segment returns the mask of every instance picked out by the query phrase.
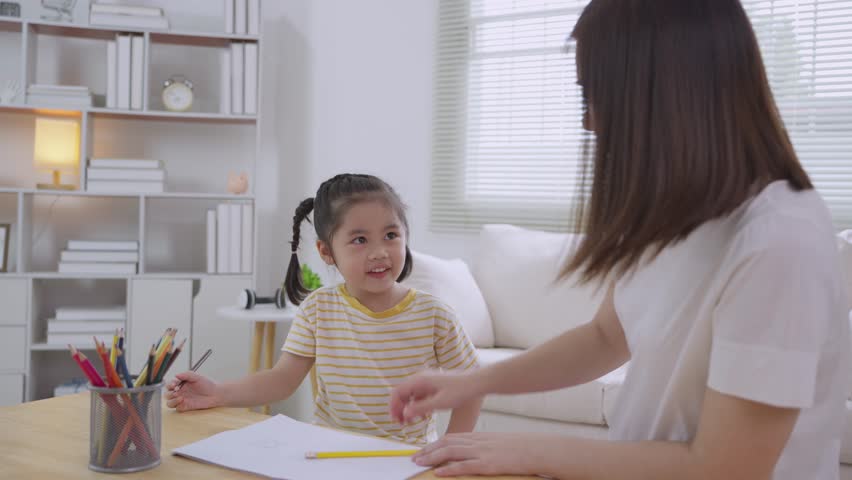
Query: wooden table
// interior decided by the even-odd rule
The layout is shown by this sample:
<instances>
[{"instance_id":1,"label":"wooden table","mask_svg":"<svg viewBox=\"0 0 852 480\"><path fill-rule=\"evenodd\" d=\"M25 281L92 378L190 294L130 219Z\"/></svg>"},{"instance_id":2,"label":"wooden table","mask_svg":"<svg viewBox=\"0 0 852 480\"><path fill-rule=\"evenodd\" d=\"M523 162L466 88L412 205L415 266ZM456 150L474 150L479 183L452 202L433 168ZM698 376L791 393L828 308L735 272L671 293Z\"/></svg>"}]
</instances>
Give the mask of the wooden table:
<instances>
[{"instance_id":1,"label":"wooden table","mask_svg":"<svg viewBox=\"0 0 852 480\"><path fill-rule=\"evenodd\" d=\"M89 392L0 408L0 479L35 479L48 478L105 480L107 475L88 470L89 452ZM152 469L136 473L118 474L111 478L178 479L257 479L262 477L247 473L239 472L171 455L173 449L208 437L223 431L241 428L269 417L242 409L224 408L184 413L180 414L164 407L161 444L162 464ZM438 479L430 471L414 477L418 480ZM481 480L489 477L457 477ZM508 480L522 477L499 477Z\"/></svg>"},{"instance_id":2,"label":"wooden table","mask_svg":"<svg viewBox=\"0 0 852 480\"><path fill-rule=\"evenodd\" d=\"M229 320L254 322L254 333L250 355L250 373L256 372L260 369L261 351L265 349L265 356L264 369L272 368L275 348L274 342L276 333L276 323L292 323L297 312L297 308L289 304L283 309L279 309L275 305L265 304L260 304L249 310L235 306L222 307L217 310L218 315ZM269 405L264 405L261 412L269 415Z\"/></svg>"}]
</instances>

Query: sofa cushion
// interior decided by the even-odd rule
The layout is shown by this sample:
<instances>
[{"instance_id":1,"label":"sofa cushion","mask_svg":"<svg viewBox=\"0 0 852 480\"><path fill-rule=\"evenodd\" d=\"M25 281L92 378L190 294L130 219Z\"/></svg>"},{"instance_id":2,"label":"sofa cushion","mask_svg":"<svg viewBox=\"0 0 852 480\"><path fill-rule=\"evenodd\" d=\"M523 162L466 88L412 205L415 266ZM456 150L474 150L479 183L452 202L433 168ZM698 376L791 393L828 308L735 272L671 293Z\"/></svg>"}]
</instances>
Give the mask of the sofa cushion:
<instances>
[{"instance_id":1,"label":"sofa cushion","mask_svg":"<svg viewBox=\"0 0 852 480\"><path fill-rule=\"evenodd\" d=\"M448 304L454 309L463 328L476 347L494 347L494 337L491 318L485 301L466 263L459 259L448 260L412 251L414 266L411 275L402 283L409 287L433 294Z\"/></svg>"},{"instance_id":2,"label":"sofa cushion","mask_svg":"<svg viewBox=\"0 0 852 480\"><path fill-rule=\"evenodd\" d=\"M592 286L575 286L575 276L555 284L559 270L576 236L529 230L507 225L486 225L481 229L474 275L487 304L494 324L495 345L499 347L528 348L545 341L569 329L591 320L605 292Z\"/></svg>"},{"instance_id":3,"label":"sofa cushion","mask_svg":"<svg viewBox=\"0 0 852 480\"><path fill-rule=\"evenodd\" d=\"M602 407L603 403L603 394L605 385L598 380L581 385L556 391L529 394L509 395L490 395L486 397L483 406L483 410L534 418L565 422L574 422L598 425L605 425ZM488 349L476 349L479 355L480 365L485 366L509 358L524 351L519 349L495 348Z\"/></svg>"}]
</instances>

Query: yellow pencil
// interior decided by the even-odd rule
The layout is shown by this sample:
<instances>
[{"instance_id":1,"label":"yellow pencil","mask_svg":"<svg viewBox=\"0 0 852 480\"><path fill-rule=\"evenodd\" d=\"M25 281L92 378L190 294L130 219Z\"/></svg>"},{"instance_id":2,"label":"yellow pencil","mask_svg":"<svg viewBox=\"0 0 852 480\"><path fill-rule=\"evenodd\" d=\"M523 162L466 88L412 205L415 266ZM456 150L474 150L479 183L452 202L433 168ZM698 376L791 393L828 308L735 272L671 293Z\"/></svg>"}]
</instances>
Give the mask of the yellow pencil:
<instances>
[{"instance_id":1,"label":"yellow pencil","mask_svg":"<svg viewBox=\"0 0 852 480\"><path fill-rule=\"evenodd\" d=\"M410 456L420 451L416 449L409 449L407 450L386 450L364 451L350 451L328 452L308 452L304 455L306 459L321 459L344 458L375 457L387 457Z\"/></svg>"}]
</instances>

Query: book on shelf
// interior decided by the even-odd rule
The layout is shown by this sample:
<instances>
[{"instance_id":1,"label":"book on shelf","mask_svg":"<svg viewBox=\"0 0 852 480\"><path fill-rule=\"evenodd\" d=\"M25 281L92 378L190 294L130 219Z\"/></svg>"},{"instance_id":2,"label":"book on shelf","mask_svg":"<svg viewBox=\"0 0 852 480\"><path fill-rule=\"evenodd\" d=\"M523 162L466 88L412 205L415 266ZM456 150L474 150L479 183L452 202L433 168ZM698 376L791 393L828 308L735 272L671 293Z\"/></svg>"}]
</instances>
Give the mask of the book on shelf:
<instances>
[{"instance_id":1,"label":"book on shelf","mask_svg":"<svg viewBox=\"0 0 852 480\"><path fill-rule=\"evenodd\" d=\"M229 250L229 241L230 237L229 228L229 210L227 204L219 204L217 207L217 235L216 248L217 256L216 260L218 273L230 273L229 261L230 257Z\"/></svg>"},{"instance_id":2,"label":"book on shelf","mask_svg":"<svg viewBox=\"0 0 852 480\"><path fill-rule=\"evenodd\" d=\"M216 227L216 210L208 210L206 213L206 253L207 273L216 273L217 269L216 262Z\"/></svg>"},{"instance_id":3,"label":"book on shelf","mask_svg":"<svg viewBox=\"0 0 852 480\"><path fill-rule=\"evenodd\" d=\"M53 319L48 319L47 326L47 333L99 333L116 330L125 327L125 321L102 321L92 320L70 321L61 321Z\"/></svg>"},{"instance_id":4,"label":"book on shelf","mask_svg":"<svg viewBox=\"0 0 852 480\"><path fill-rule=\"evenodd\" d=\"M126 307L115 305L114 306L70 307L56 307L54 321L107 321L124 322L126 319Z\"/></svg>"},{"instance_id":5,"label":"book on shelf","mask_svg":"<svg viewBox=\"0 0 852 480\"><path fill-rule=\"evenodd\" d=\"M107 42L107 59L106 63L107 73L106 106L108 108L116 108L117 104L117 45L115 40L111 40Z\"/></svg>"},{"instance_id":6,"label":"book on shelf","mask_svg":"<svg viewBox=\"0 0 852 480\"><path fill-rule=\"evenodd\" d=\"M44 105L50 107L66 107L78 109L92 106L92 97L82 98L66 97L50 95L36 94L27 94L27 103L34 105Z\"/></svg>"},{"instance_id":7,"label":"book on shelf","mask_svg":"<svg viewBox=\"0 0 852 480\"><path fill-rule=\"evenodd\" d=\"M87 167L87 179L92 180L128 180L151 181L159 181L161 182L165 180L165 171L161 169L151 169L113 168Z\"/></svg>"},{"instance_id":8,"label":"book on shelf","mask_svg":"<svg viewBox=\"0 0 852 480\"><path fill-rule=\"evenodd\" d=\"M92 193L106 193L113 194L136 193L164 193L164 182L160 181L133 181L111 180L88 180L86 184L86 191Z\"/></svg>"},{"instance_id":9,"label":"book on shelf","mask_svg":"<svg viewBox=\"0 0 852 480\"><path fill-rule=\"evenodd\" d=\"M138 241L101 241L79 240L69 240L67 243L67 250L110 251L139 251Z\"/></svg>"},{"instance_id":10,"label":"book on shelf","mask_svg":"<svg viewBox=\"0 0 852 480\"><path fill-rule=\"evenodd\" d=\"M234 0L224 0L225 5L224 24L224 33L234 33Z\"/></svg>"},{"instance_id":11,"label":"book on shelf","mask_svg":"<svg viewBox=\"0 0 852 480\"><path fill-rule=\"evenodd\" d=\"M63 250L60 257L60 261L65 262L98 262L102 263L115 262L138 262L139 256L138 251L87 251Z\"/></svg>"},{"instance_id":12,"label":"book on shelf","mask_svg":"<svg viewBox=\"0 0 852 480\"><path fill-rule=\"evenodd\" d=\"M109 13L91 12L89 18L89 23L93 25L98 25L148 29L156 29L165 30L169 28L169 24L168 19L162 16L134 15L129 15Z\"/></svg>"},{"instance_id":13,"label":"book on shelf","mask_svg":"<svg viewBox=\"0 0 852 480\"><path fill-rule=\"evenodd\" d=\"M130 108L136 110L141 110L143 107L143 89L144 67L144 38L139 35L133 35L131 41L131 64L130 79L131 83L130 88Z\"/></svg>"},{"instance_id":14,"label":"book on shelf","mask_svg":"<svg viewBox=\"0 0 852 480\"><path fill-rule=\"evenodd\" d=\"M243 34L247 33L247 4L246 0L234 0L234 34Z\"/></svg>"},{"instance_id":15,"label":"book on shelf","mask_svg":"<svg viewBox=\"0 0 852 480\"><path fill-rule=\"evenodd\" d=\"M247 0L247 28L248 34L255 35L259 35L260 31L260 0Z\"/></svg>"},{"instance_id":16,"label":"book on shelf","mask_svg":"<svg viewBox=\"0 0 852 480\"><path fill-rule=\"evenodd\" d=\"M229 259L228 263L229 267L228 273L240 273L241 269L241 242L242 238L241 233L242 219L241 221L242 210L240 204L229 204L229 239L228 243Z\"/></svg>"},{"instance_id":17,"label":"book on shelf","mask_svg":"<svg viewBox=\"0 0 852 480\"><path fill-rule=\"evenodd\" d=\"M117 48L117 108L122 109L130 109L131 65L131 36L121 34L116 36Z\"/></svg>"},{"instance_id":18,"label":"book on shelf","mask_svg":"<svg viewBox=\"0 0 852 480\"><path fill-rule=\"evenodd\" d=\"M93 274L137 274L137 263L111 263L85 262L59 262L58 273Z\"/></svg>"},{"instance_id":19,"label":"book on shelf","mask_svg":"<svg viewBox=\"0 0 852 480\"><path fill-rule=\"evenodd\" d=\"M93 13L114 14L121 15L146 16L159 17L163 16L163 10L157 7L153 7L129 5L120 5L97 3L90 4L90 11Z\"/></svg>"},{"instance_id":20,"label":"book on shelf","mask_svg":"<svg viewBox=\"0 0 852 480\"><path fill-rule=\"evenodd\" d=\"M240 114L244 112L243 108L244 92L244 44L239 42L231 42L231 113Z\"/></svg>"},{"instance_id":21,"label":"book on shelf","mask_svg":"<svg viewBox=\"0 0 852 480\"><path fill-rule=\"evenodd\" d=\"M69 95L87 95L90 93L89 88L85 86L73 85L38 84L30 84L27 88L28 93L43 93Z\"/></svg>"},{"instance_id":22,"label":"book on shelf","mask_svg":"<svg viewBox=\"0 0 852 480\"><path fill-rule=\"evenodd\" d=\"M253 244L252 240L253 236L253 205L249 204L243 204L241 216L242 221L241 230L241 273L251 273L253 269L252 264Z\"/></svg>"},{"instance_id":23,"label":"book on shelf","mask_svg":"<svg viewBox=\"0 0 852 480\"><path fill-rule=\"evenodd\" d=\"M226 114L230 114L232 110L231 103L232 90L231 83L231 54L230 47L222 50L222 53L220 61L220 113Z\"/></svg>"},{"instance_id":24,"label":"book on shelf","mask_svg":"<svg viewBox=\"0 0 852 480\"><path fill-rule=\"evenodd\" d=\"M76 346L84 346L88 347L94 345L93 337L98 338L98 340L107 344L111 344L114 332L101 332L97 333L47 333L46 344L51 345L65 345L70 344Z\"/></svg>"},{"instance_id":25,"label":"book on shelf","mask_svg":"<svg viewBox=\"0 0 852 480\"><path fill-rule=\"evenodd\" d=\"M140 169L154 169L163 167L161 160L145 159L109 158L89 158L89 167L100 168L117 168Z\"/></svg>"},{"instance_id":26,"label":"book on shelf","mask_svg":"<svg viewBox=\"0 0 852 480\"><path fill-rule=\"evenodd\" d=\"M137 263L123 263L75 262L60 262L58 268L58 273L75 274L137 274Z\"/></svg>"},{"instance_id":27,"label":"book on shelf","mask_svg":"<svg viewBox=\"0 0 852 480\"><path fill-rule=\"evenodd\" d=\"M65 396L88 391L88 380L81 378L74 378L58 385L54 388L53 395L55 397Z\"/></svg>"},{"instance_id":28,"label":"book on shelf","mask_svg":"<svg viewBox=\"0 0 852 480\"><path fill-rule=\"evenodd\" d=\"M249 42L244 45L244 113L249 114L257 114L258 87L257 75L258 73L258 43Z\"/></svg>"}]
</instances>

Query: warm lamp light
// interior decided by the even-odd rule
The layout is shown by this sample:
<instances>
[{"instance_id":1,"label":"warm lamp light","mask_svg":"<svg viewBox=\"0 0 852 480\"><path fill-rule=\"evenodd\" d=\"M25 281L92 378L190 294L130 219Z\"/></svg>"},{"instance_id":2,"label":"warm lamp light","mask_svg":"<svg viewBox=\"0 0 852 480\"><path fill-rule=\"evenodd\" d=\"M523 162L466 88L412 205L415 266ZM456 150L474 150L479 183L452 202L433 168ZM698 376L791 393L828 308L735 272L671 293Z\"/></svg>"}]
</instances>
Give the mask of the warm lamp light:
<instances>
[{"instance_id":1,"label":"warm lamp light","mask_svg":"<svg viewBox=\"0 0 852 480\"><path fill-rule=\"evenodd\" d=\"M79 157L80 127L75 119L65 119L37 117L35 127L34 156L34 165L37 170L53 172L53 183L49 184L40 183L36 186L41 189L50 189L73 190L76 186L59 183L61 173L72 173L78 171Z\"/></svg>"}]
</instances>

